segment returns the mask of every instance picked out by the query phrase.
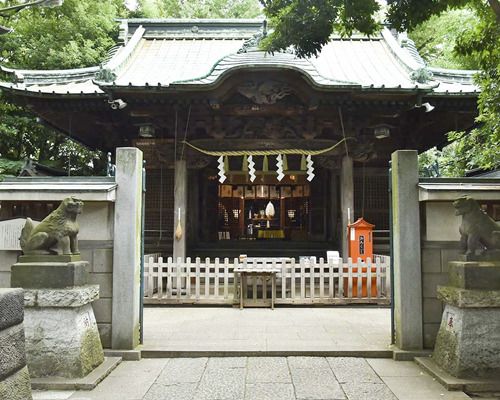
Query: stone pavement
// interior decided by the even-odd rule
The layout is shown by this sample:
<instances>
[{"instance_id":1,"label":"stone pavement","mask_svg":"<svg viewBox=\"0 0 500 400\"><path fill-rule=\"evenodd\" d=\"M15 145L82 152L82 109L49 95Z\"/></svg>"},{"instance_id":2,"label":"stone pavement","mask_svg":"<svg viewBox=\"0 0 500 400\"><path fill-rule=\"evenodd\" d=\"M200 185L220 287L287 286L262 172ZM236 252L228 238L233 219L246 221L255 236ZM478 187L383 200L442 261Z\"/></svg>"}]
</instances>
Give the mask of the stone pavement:
<instances>
[{"instance_id":1,"label":"stone pavement","mask_svg":"<svg viewBox=\"0 0 500 400\"><path fill-rule=\"evenodd\" d=\"M276 352L271 355L281 355L285 352L298 352L302 355L311 355L306 352L349 351L363 351L365 356L370 351L387 351L391 340L390 333L390 308L366 307L279 307L274 310L250 308L241 309L228 307L145 307L144 312L144 351L155 351L172 352L210 351L213 356L216 351L233 352Z\"/></svg>"},{"instance_id":2,"label":"stone pavement","mask_svg":"<svg viewBox=\"0 0 500 400\"><path fill-rule=\"evenodd\" d=\"M144 359L140 361L123 362L101 383L91 392L51 391L45 392L34 391L34 400L239 400L407 400L462 400L470 398L462 392L449 392L412 362L397 362L390 359L376 359L328 357L233 357L223 358L198 358Z\"/></svg>"}]
</instances>

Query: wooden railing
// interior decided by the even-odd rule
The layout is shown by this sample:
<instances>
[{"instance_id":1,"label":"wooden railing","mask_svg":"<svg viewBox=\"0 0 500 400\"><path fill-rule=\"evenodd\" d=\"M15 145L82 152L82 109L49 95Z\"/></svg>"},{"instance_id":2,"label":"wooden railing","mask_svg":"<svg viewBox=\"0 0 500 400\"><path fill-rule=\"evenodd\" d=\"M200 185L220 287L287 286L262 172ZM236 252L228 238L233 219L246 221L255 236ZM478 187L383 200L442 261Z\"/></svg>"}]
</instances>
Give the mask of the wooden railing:
<instances>
[{"instance_id":1,"label":"wooden railing","mask_svg":"<svg viewBox=\"0 0 500 400\"><path fill-rule=\"evenodd\" d=\"M305 259L297 262L293 259L254 259L250 262L241 262L237 259L231 260L190 259L173 261L171 257L164 261L160 256L156 261L151 257L144 261L144 282L145 304L234 304L234 295L237 291L233 271L235 267L242 266L258 268L271 267L279 269L277 280L276 304L339 304L362 303L390 304L390 276L388 258L376 258L374 263L369 258L365 263L360 260L354 264L350 258L347 263L341 264L332 260L326 262L323 258L317 261ZM246 297L256 299L270 299L271 284L260 278L252 278L248 283L248 292Z\"/></svg>"}]
</instances>

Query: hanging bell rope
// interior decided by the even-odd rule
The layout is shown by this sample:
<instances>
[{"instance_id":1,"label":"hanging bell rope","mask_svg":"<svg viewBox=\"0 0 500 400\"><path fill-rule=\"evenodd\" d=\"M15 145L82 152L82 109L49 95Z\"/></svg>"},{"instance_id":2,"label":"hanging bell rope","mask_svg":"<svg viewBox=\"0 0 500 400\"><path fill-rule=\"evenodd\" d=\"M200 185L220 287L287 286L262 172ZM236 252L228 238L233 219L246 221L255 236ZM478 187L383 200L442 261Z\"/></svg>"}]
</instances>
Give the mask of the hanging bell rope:
<instances>
[{"instance_id":1,"label":"hanging bell rope","mask_svg":"<svg viewBox=\"0 0 500 400\"><path fill-rule=\"evenodd\" d=\"M264 155L263 160L262 170L263 172L267 172L269 169L268 156L266 155Z\"/></svg>"},{"instance_id":2,"label":"hanging bell rope","mask_svg":"<svg viewBox=\"0 0 500 400\"><path fill-rule=\"evenodd\" d=\"M182 237L183 235L183 230L181 224L181 209L179 206L178 211L178 221L177 226L175 232L175 237L178 242Z\"/></svg>"},{"instance_id":3,"label":"hanging bell rope","mask_svg":"<svg viewBox=\"0 0 500 400\"><path fill-rule=\"evenodd\" d=\"M322 149L316 150L294 149L285 149L263 150L232 150L218 151L206 150L198 147L186 141L183 141L186 145L197 151L206 155L215 156L267 156L279 154L286 155L298 155L315 156L323 154L331 151L344 142L350 139L355 139L351 137L346 137L341 140L335 144L329 147Z\"/></svg>"}]
</instances>

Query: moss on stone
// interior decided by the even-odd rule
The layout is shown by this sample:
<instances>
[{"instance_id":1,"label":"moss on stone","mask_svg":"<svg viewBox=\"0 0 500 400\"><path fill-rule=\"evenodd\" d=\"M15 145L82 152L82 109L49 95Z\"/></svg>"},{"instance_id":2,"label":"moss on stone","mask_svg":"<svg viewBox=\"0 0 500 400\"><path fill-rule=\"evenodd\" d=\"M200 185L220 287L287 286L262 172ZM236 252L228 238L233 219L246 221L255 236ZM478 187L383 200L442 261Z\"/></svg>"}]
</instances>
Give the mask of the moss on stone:
<instances>
[{"instance_id":1,"label":"moss on stone","mask_svg":"<svg viewBox=\"0 0 500 400\"><path fill-rule=\"evenodd\" d=\"M82 372L82 376L85 376L104 361L104 355L102 346L99 335L96 329L88 329L84 334L82 338L82 343L80 355L81 367Z\"/></svg>"},{"instance_id":2,"label":"moss on stone","mask_svg":"<svg viewBox=\"0 0 500 400\"><path fill-rule=\"evenodd\" d=\"M500 290L482 290L464 289L448 286L438 286L438 299L441 300L447 304L450 304L460 308L500 308Z\"/></svg>"},{"instance_id":3,"label":"moss on stone","mask_svg":"<svg viewBox=\"0 0 500 400\"><path fill-rule=\"evenodd\" d=\"M437 364L445 370L452 374L452 375L457 376L458 371L457 346L457 338L455 334L449 331L441 329L439 330L436 340L435 348L432 357Z\"/></svg>"},{"instance_id":4,"label":"moss on stone","mask_svg":"<svg viewBox=\"0 0 500 400\"><path fill-rule=\"evenodd\" d=\"M19 400L31 400L32 398L30 378L29 373L27 367L25 367L8 377L1 381L0 382L0 399Z\"/></svg>"}]
</instances>

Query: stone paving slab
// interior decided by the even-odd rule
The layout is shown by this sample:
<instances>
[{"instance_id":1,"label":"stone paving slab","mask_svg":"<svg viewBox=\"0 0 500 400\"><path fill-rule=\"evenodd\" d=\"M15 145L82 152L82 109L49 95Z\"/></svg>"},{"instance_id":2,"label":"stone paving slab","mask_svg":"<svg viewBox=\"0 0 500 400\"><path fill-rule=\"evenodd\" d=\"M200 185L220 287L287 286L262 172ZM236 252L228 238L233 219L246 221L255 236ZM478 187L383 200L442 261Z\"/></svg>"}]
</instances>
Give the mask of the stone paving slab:
<instances>
[{"instance_id":1,"label":"stone paving slab","mask_svg":"<svg viewBox=\"0 0 500 400\"><path fill-rule=\"evenodd\" d=\"M374 383L381 384L382 381L364 358L352 358L338 357L334 358L330 357L327 360L337 379L341 384L348 383Z\"/></svg>"},{"instance_id":2,"label":"stone paving slab","mask_svg":"<svg viewBox=\"0 0 500 400\"><path fill-rule=\"evenodd\" d=\"M351 382L345 383L341 385L342 388L349 400L398 400L389 388L383 383L361 382L356 383L352 381Z\"/></svg>"},{"instance_id":3,"label":"stone paving slab","mask_svg":"<svg viewBox=\"0 0 500 400\"><path fill-rule=\"evenodd\" d=\"M290 383L252 383L246 385L245 400L294 400L296 399L293 385Z\"/></svg>"},{"instance_id":4,"label":"stone paving slab","mask_svg":"<svg viewBox=\"0 0 500 400\"><path fill-rule=\"evenodd\" d=\"M389 359L385 360L347 357L235 357L221 358L215 357L160 359L143 359L139 361L124 361L102 382L93 390L88 392L56 391L46 392L34 391L34 400L268 400L451 400L465 400L470 398L462 392L448 392L436 381L413 362L397 362Z\"/></svg>"},{"instance_id":5,"label":"stone paving slab","mask_svg":"<svg viewBox=\"0 0 500 400\"><path fill-rule=\"evenodd\" d=\"M155 383L151 387L143 399L146 400L190 400L194 398L195 390L196 392L197 383L182 383L171 385L164 385Z\"/></svg>"},{"instance_id":6,"label":"stone paving slab","mask_svg":"<svg viewBox=\"0 0 500 400\"><path fill-rule=\"evenodd\" d=\"M199 382L205 370L208 360L207 358L182 358L178 359L169 359L164 369L162 370L155 383L166 385L172 384L195 383Z\"/></svg>"},{"instance_id":7,"label":"stone paving slab","mask_svg":"<svg viewBox=\"0 0 500 400\"><path fill-rule=\"evenodd\" d=\"M293 308L289 307L279 307L274 310L266 309L243 309L224 307L145 307L144 312L144 350L148 352L155 351L172 352L211 351L213 356L221 355L217 352L237 351L246 352L261 352L268 356L273 352L299 352L303 355L309 355L307 351L345 351L356 350L387 351L391 340L390 329L390 309L381 307L356 308L350 307ZM164 352L163 356L171 355Z\"/></svg>"},{"instance_id":8,"label":"stone paving slab","mask_svg":"<svg viewBox=\"0 0 500 400\"><path fill-rule=\"evenodd\" d=\"M336 379L327 363L327 369L315 369L303 368L291 369L292 381L295 388L295 393L298 400L320 399L325 400L345 400L346 397L339 383Z\"/></svg>"},{"instance_id":9,"label":"stone paving slab","mask_svg":"<svg viewBox=\"0 0 500 400\"><path fill-rule=\"evenodd\" d=\"M245 391L245 376L246 372L244 368L228 368L224 369L217 369L210 371L206 371L201 380L197 388L194 399L198 400L228 400L243 399Z\"/></svg>"},{"instance_id":10,"label":"stone paving slab","mask_svg":"<svg viewBox=\"0 0 500 400\"><path fill-rule=\"evenodd\" d=\"M286 357L249 357L247 364L247 374L246 379L247 383L277 383L275 384L284 383L291 384L291 377Z\"/></svg>"}]
</instances>

